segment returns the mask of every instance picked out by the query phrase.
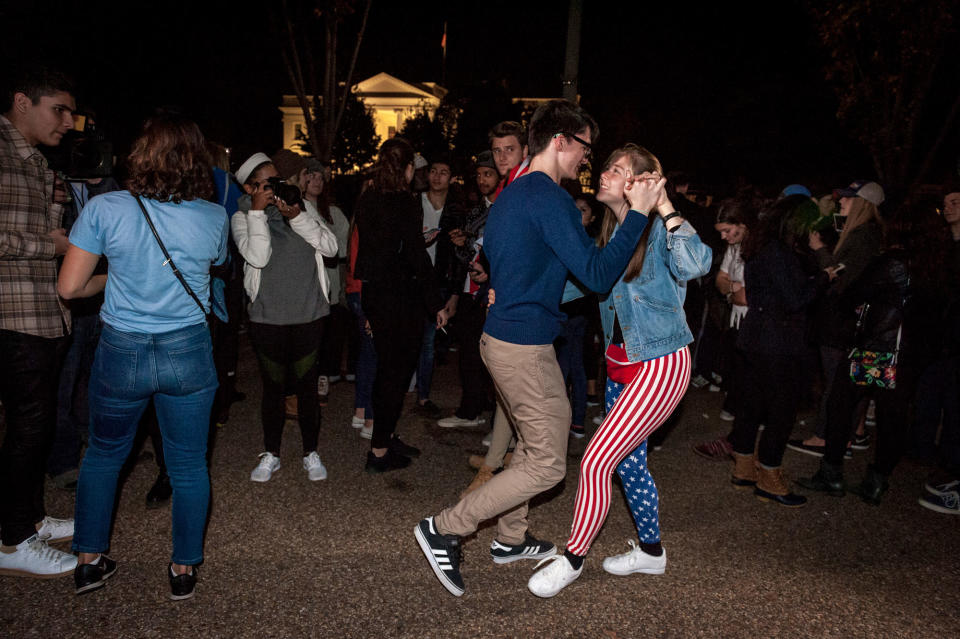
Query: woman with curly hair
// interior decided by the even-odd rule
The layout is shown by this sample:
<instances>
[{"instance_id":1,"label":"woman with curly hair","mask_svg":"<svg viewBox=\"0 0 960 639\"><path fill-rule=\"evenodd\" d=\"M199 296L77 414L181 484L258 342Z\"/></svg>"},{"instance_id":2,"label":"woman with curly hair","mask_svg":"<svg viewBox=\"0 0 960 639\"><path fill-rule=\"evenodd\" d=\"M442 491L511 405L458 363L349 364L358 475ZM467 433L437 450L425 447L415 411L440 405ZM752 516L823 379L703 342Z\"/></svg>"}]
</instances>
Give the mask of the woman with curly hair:
<instances>
[{"instance_id":1,"label":"woman with curly hair","mask_svg":"<svg viewBox=\"0 0 960 639\"><path fill-rule=\"evenodd\" d=\"M78 480L73 548L80 555L74 578L77 595L99 588L117 570L117 563L106 556L119 472L130 451L141 415L152 398L163 438L164 454L173 490L172 515L173 553L167 571L173 600L191 598L197 579L197 565L203 561L203 534L209 504L210 488L206 460L208 424L217 384L210 334L204 318L209 309L210 265L223 263L227 255L228 222L224 207L205 201L213 193L212 170L203 135L195 123L179 117L165 116L149 120L130 153L128 189L96 196L86 205L71 232L69 248L59 276L58 291L63 298L86 297L106 288L101 314L103 326L89 383L90 437ZM109 259L108 276L92 274L101 255Z\"/></svg>"}]
</instances>

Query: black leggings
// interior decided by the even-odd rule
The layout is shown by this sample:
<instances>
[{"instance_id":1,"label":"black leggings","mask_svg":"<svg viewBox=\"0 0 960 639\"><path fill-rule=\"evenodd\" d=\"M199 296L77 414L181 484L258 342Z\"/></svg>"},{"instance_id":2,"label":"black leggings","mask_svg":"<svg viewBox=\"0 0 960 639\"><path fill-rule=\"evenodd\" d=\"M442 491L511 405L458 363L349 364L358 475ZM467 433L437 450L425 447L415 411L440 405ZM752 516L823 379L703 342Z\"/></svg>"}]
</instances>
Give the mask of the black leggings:
<instances>
[{"instance_id":1,"label":"black leggings","mask_svg":"<svg viewBox=\"0 0 960 639\"><path fill-rule=\"evenodd\" d=\"M275 325L249 322L249 336L258 358L263 388L261 409L265 450L279 456L282 432L285 418L284 398L288 390L297 396L299 419L304 455L316 450L319 435L320 417L317 394L317 358L322 319L308 323L292 325Z\"/></svg>"},{"instance_id":2,"label":"black leggings","mask_svg":"<svg viewBox=\"0 0 960 639\"><path fill-rule=\"evenodd\" d=\"M402 410L405 394L412 376L417 366L423 334L425 317L420 294L413 285L393 285L370 282L364 282L361 301L364 312L370 322L377 359L377 365L373 390L374 425L370 448L388 448Z\"/></svg>"},{"instance_id":3,"label":"black leggings","mask_svg":"<svg viewBox=\"0 0 960 639\"><path fill-rule=\"evenodd\" d=\"M738 407L731 442L736 453L747 455L753 454L760 424L766 424L757 448L757 456L760 463L769 468L780 467L786 445L794 424L798 402L797 380L795 375L797 356L749 352L742 352L744 365L740 395L741 401Z\"/></svg>"},{"instance_id":4,"label":"black leggings","mask_svg":"<svg viewBox=\"0 0 960 639\"><path fill-rule=\"evenodd\" d=\"M851 381L849 374L850 362L845 358L838 364L827 400L826 445L824 460L836 466L843 464L845 450L855 428L851 418L860 401L873 398L876 404L876 417L875 468L881 475L890 476L899 461L908 442L908 415L909 403L916 389L917 367L907 363L898 363L895 390L879 389L874 386L858 386Z\"/></svg>"}]
</instances>

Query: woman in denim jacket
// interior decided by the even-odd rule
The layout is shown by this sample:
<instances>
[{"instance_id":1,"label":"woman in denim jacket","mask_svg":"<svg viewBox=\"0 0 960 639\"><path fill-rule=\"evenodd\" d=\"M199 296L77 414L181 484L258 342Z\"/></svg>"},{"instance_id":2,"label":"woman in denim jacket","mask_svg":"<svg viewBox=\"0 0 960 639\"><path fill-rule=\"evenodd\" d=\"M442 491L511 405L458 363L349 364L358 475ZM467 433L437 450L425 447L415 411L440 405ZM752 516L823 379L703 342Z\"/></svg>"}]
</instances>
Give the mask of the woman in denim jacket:
<instances>
[{"instance_id":1,"label":"woman in denim jacket","mask_svg":"<svg viewBox=\"0 0 960 639\"><path fill-rule=\"evenodd\" d=\"M661 574L665 571L666 556L660 544L656 486L646 466L646 438L667 420L685 393L689 382L691 359L688 346L693 340L683 309L687 281L708 273L712 260L712 250L702 242L693 227L680 216L664 193L657 205L658 217L649 222L628 266L609 294L601 299L600 308L607 350L608 382L606 391L607 417L589 443L582 460L572 528L565 553L532 577L527 587L537 596L552 597L581 574L583 559L604 522L610 506L612 473L616 468L637 527L640 546L631 541L631 551L605 559L602 566L608 573L624 576L634 573ZM635 179L658 179L663 172L658 159L645 149L631 143L612 152L601 175L597 199L607 206L599 243L605 245L616 231L615 209L628 205L629 193Z\"/></svg>"}]
</instances>

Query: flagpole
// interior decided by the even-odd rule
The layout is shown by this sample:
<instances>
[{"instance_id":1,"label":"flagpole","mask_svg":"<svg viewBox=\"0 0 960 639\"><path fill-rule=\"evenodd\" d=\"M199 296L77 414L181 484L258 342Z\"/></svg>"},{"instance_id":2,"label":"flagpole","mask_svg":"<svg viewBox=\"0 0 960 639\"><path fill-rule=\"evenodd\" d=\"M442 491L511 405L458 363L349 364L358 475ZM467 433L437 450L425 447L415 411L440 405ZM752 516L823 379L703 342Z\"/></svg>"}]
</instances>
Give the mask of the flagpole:
<instances>
[{"instance_id":1,"label":"flagpole","mask_svg":"<svg viewBox=\"0 0 960 639\"><path fill-rule=\"evenodd\" d=\"M443 35L441 40L442 56L442 65L441 82L441 86L446 86L446 82L445 78L446 74L446 63L447 41L447 23L448 22L444 21Z\"/></svg>"}]
</instances>

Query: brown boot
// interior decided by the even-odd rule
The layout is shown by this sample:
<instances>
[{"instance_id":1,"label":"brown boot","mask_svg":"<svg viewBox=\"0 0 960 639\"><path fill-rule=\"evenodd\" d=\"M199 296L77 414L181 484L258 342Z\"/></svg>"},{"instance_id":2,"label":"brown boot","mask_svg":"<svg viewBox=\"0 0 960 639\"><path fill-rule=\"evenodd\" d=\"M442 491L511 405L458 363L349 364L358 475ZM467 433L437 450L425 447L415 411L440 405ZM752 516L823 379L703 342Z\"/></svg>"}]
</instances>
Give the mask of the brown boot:
<instances>
[{"instance_id":1,"label":"brown boot","mask_svg":"<svg viewBox=\"0 0 960 639\"><path fill-rule=\"evenodd\" d=\"M485 465L485 456L481 455L469 455L468 462L469 466L475 470L478 470Z\"/></svg>"},{"instance_id":2,"label":"brown boot","mask_svg":"<svg viewBox=\"0 0 960 639\"><path fill-rule=\"evenodd\" d=\"M746 488L756 486L758 478L758 473L755 455L747 455L734 452L733 456L735 463L731 481L736 487Z\"/></svg>"},{"instance_id":3,"label":"brown boot","mask_svg":"<svg viewBox=\"0 0 960 639\"><path fill-rule=\"evenodd\" d=\"M754 493L760 500L774 502L787 507L799 507L807 504L807 498L792 493L780 467L770 468L759 466L758 471L759 475Z\"/></svg>"},{"instance_id":4,"label":"brown boot","mask_svg":"<svg viewBox=\"0 0 960 639\"><path fill-rule=\"evenodd\" d=\"M297 420L299 416L298 409L298 400L296 395L285 396L285 418L289 420Z\"/></svg>"},{"instance_id":5,"label":"brown boot","mask_svg":"<svg viewBox=\"0 0 960 639\"><path fill-rule=\"evenodd\" d=\"M471 492L475 490L493 478L493 469L483 464L478 471L475 477L465 490L461 493L460 497L462 498Z\"/></svg>"}]
</instances>

